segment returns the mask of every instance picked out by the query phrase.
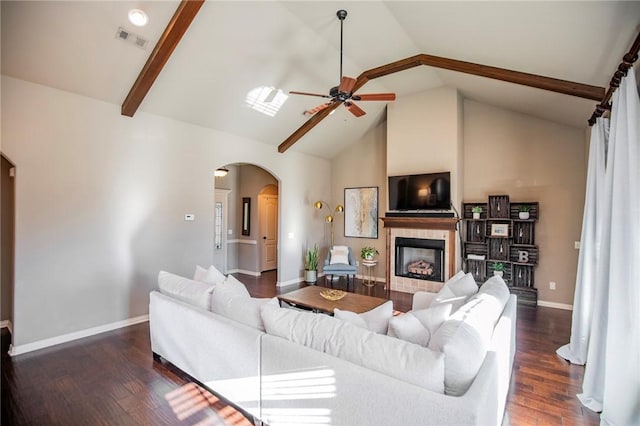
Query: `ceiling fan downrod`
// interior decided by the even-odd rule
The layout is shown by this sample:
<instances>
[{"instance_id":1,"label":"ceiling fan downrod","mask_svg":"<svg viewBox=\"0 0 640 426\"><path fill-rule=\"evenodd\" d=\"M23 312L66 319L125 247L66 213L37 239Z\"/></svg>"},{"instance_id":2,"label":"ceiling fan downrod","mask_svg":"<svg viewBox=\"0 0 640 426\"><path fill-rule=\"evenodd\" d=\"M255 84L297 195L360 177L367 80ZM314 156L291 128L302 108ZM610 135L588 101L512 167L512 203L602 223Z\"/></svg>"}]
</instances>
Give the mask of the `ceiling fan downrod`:
<instances>
[{"instance_id":1,"label":"ceiling fan downrod","mask_svg":"<svg viewBox=\"0 0 640 426\"><path fill-rule=\"evenodd\" d=\"M343 23L345 19L347 16L347 11L342 9L336 12L337 17L340 21L341 28L340 31L340 77L338 81L340 82L342 79L343 74L342 70L343 66Z\"/></svg>"}]
</instances>

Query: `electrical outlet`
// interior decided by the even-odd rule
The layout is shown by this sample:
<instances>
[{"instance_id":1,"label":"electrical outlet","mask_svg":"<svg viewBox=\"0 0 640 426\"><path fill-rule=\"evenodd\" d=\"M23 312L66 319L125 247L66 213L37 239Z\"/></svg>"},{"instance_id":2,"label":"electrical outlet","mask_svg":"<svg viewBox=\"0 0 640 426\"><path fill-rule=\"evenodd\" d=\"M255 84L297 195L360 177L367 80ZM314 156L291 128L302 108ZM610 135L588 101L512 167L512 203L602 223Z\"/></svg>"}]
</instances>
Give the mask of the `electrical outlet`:
<instances>
[{"instance_id":1,"label":"electrical outlet","mask_svg":"<svg viewBox=\"0 0 640 426\"><path fill-rule=\"evenodd\" d=\"M580 241L575 241L574 244L574 248L576 249L580 249Z\"/></svg>"},{"instance_id":2,"label":"electrical outlet","mask_svg":"<svg viewBox=\"0 0 640 426\"><path fill-rule=\"evenodd\" d=\"M195 215L193 214L185 214L184 219L186 221L194 221L195 219Z\"/></svg>"},{"instance_id":3,"label":"electrical outlet","mask_svg":"<svg viewBox=\"0 0 640 426\"><path fill-rule=\"evenodd\" d=\"M552 290L556 290L556 282L551 281L549 284L549 288Z\"/></svg>"}]
</instances>

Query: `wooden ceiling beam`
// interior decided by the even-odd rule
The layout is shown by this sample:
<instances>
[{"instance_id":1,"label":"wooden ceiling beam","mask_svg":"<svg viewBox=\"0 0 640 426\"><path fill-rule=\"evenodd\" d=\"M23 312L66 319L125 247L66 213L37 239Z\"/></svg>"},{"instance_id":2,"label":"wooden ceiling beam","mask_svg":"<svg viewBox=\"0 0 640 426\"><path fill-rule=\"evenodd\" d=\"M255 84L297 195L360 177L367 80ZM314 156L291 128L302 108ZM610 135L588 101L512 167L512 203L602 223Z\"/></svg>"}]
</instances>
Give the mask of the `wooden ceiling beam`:
<instances>
[{"instance_id":1,"label":"wooden ceiling beam","mask_svg":"<svg viewBox=\"0 0 640 426\"><path fill-rule=\"evenodd\" d=\"M314 127L340 105L343 103L339 102L335 102L330 106L326 109L322 110L315 114L283 142L278 146L278 152L283 153L291 147L295 143L305 134Z\"/></svg>"},{"instance_id":2,"label":"wooden ceiling beam","mask_svg":"<svg viewBox=\"0 0 640 426\"><path fill-rule=\"evenodd\" d=\"M158 76L169 59L174 50L189 27L203 4L205 0L182 0L147 61L129 92L121 107L121 114L132 118L135 113Z\"/></svg>"},{"instance_id":3,"label":"wooden ceiling beam","mask_svg":"<svg viewBox=\"0 0 640 426\"><path fill-rule=\"evenodd\" d=\"M516 71L446 58L424 54L420 54L365 71L357 78L353 89L353 93L361 88L369 81L374 79L423 65L465 73L545 90L596 101L600 101L605 94L605 88ZM320 112L312 117L283 142L278 146L278 152L283 153L288 149L317 124L328 115L328 111L321 116Z\"/></svg>"}]
</instances>

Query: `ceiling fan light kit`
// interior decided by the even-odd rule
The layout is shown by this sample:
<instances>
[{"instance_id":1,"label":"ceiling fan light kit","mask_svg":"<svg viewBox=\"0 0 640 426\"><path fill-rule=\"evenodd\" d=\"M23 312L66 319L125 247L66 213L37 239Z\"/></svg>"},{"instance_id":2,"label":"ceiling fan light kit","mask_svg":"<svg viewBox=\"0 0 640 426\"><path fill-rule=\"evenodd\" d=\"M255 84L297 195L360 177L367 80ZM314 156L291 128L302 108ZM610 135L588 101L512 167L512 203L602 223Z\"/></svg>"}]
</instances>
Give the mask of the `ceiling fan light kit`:
<instances>
[{"instance_id":1,"label":"ceiling fan light kit","mask_svg":"<svg viewBox=\"0 0 640 426\"><path fill-rule=\"evenodd\" d=\"M356 117L361 117L367 113L351 101L391 101L395 100L395 93L383 93L356 95L353 93L357 80L354 78L343 76L342 70L343 58L343 24L347 14L346 10L341 9L336 12L336 15L340 21L340 76L339 85L331 88L328 95L296 91L290 91L291 94L320 97L330 99L330 101L304 111L303 115L313 115L328 108L337 104L344 104L345 108ZM326 115L318 119L322 120Z\"/></svg>"}]
</instances>

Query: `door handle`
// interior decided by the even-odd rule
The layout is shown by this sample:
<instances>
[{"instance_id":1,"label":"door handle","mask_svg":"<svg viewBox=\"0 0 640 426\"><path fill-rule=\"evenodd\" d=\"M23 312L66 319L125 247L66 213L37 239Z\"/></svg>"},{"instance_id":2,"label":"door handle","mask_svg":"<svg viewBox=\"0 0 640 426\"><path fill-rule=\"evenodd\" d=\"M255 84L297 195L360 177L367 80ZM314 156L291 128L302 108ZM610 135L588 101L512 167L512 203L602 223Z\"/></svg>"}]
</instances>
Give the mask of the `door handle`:
<instances>
[{"instance_id":1,"label":"door handle","mask_svg":"<svg viewBox=\"0 0 640 426\"><path fill-rule=\"evenodd\" d=\"M265 236L263 236L263 240L266 240L268 238Z\"/></svg>"}]
</instances>

